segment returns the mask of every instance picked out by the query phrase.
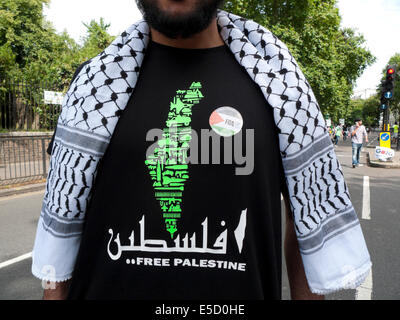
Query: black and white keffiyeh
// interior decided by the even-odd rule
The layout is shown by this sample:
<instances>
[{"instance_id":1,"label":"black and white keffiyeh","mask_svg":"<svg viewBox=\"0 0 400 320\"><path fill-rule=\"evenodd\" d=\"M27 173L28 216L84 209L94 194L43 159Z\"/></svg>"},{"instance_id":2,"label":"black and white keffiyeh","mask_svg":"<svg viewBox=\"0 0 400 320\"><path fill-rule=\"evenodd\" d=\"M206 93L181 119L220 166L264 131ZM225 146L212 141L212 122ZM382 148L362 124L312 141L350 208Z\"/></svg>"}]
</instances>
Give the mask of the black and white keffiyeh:
<instances>
[{"instance_id":1,"label":"black and white keffiyeh","mask_svg":"<svg viewBox=\"0 0 400 320\"><path fill-rule=\"evenodd\" d=\"M315 293L324 294L347 288L354 288L362 283L371 268L370 258L356 213L353 208L341 167L336 157L326 126L325 121L311 88L286 46L269 31L253 21L219 10L217 18L218 27L222 38L249 75L259 85L268 103L274 108L274 118L279 134L280 148L299 245L310 289ZM142 20L131 26L112 42L110 46L97 56L89 60L72 83L63 101L53 148L45 195L34 247L32 273L42 279L61 281L71 278L80 242L83 222L99 162L104 154L117 123L135 87L150 37L150 31L147 22Z\"/></svg>"}]
</instances>

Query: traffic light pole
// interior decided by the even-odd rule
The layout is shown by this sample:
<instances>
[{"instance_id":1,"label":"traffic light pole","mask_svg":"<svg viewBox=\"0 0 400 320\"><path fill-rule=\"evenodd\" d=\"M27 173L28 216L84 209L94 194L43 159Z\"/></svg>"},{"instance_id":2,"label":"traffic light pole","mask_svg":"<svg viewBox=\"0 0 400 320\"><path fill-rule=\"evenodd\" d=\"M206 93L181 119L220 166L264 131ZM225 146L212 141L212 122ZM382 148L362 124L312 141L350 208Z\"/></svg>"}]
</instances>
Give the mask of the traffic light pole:
<instances>
[{"instance_id":1,"label":"traffic light pole","mask_svg":"<svg viewBox=\"0 0 400 320\"><path fill-rule=\"evenodd\" d=\"M381 127L382 132L388 132L388 129L390 117L390 107L389 102L386 102L386 108L387 109L383 110L383 118L382 129Z\"/></svg>"},{"instance_id":2,"label":"traffic light pole","mask_svg":"<svg viewBox=\"0 0 400 320\"><path fill-rule=\"evenodd\" d=\"M385 132L389 132L390 130L389 126L390 116L390 109L389 104L388 102L388 107L385 111L384 109L383 124L383 130L381 131Z\"/></svg>"},{"instance_id":3,"label":"traffic light pole","mask_svg":"<svg viewBox=\"0 0 400 320\"><path fill-rule=\"evenodd\" d=\"M397 146L396 150L399 151L400 151L400 139L399 132L397 132L397 139L396 137L397 141ZM400 123L400 115L397 117L399 118L397 123Z\"/></svg>"},{"instance_id":4,"label":"traffic light pole","mask_svg":"<svg viewBox=\"0 0 400 320\"><path fill-rule=\"evenodd\" d=\"M380 109L384 111L383 118L383 125L382 132L386 132L390 134L390 127L389 123L390 119L390 102L394 96L395 79L396 73L396 69L394 65L389 65L386 69L386 77L384 81L382 81L382 87L381 104ZM382 140L381 143L382 145Z\"/></svg>"},{"instance_id":5,"label":"traffic light pole","mask_svg":"<svg viewBox=\"0 0 400 320\"><path fill-rule=\"evenodd\" d=\"M400 151L400 139L399 134L398 132L397 139L397 151Z\"/></svg>"}]
</instances>

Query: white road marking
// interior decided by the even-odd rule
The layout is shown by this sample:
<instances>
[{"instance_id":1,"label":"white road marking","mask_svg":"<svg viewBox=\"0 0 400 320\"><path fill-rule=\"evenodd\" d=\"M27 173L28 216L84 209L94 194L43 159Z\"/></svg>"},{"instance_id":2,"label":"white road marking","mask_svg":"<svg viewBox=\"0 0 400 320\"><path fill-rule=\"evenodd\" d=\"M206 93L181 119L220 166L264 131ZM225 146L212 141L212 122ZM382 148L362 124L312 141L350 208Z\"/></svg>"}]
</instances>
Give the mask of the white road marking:
<instances>
[{"instance_id":1,"label":"white road marking","mask_svg":"<svg viewBox=\"0 0 400 320\"><path fill-rule=\"evenodd\" d=\"M372 272L372 267L370 272L365 280L363 284L356 289L355 300L372 300L373 285ZM370 196L370 180L369 176L364 176L363 181L363 196L362 215L362 219L371 220Z\"/></svg>"},{"instance_id":2,"label":"white road marking","mask_svg":"<svg viewBox=\"0 0 400 320\"><path fill-rule=\"evenodd\" d=\"M362 219L369 220L371 220L370 198L370 189L369 176L364 176L363 183L363 196L362 215Z\"/></svg>"},{"instance_id":3,"label":"white road marking","mask_svg":"<svg viewBox=\"0 0 400 320\"><path fill-rule=\"evenodd\" d=\"M13 264L27 259L32 257L32 252L30 252L25 254L7 261L0 263L0 269L1 269L8 266Z\"/></svg>"},{"instance_id":4,"label":"white road marking","mask_svg":"<svg viewBox=\"0 0 400 320\"><path fill-rule=\"evenodd\" d=\"M339 156L352 156L352 154L347 152L345 152L339 151L341 152L336 152L336 155Z\"/></svg>"},{"instance_id":5,"label":"white road marking","mask_svg":"<svg viewBox=\"0 0 400 320\"><path fill-rule=\"evenodd\" d=\"M370 272L365 280L363 284L356 289L355 300L372 300L373 283L372 274L372 267L370 271Z\"/></svg>"}]
</instances>

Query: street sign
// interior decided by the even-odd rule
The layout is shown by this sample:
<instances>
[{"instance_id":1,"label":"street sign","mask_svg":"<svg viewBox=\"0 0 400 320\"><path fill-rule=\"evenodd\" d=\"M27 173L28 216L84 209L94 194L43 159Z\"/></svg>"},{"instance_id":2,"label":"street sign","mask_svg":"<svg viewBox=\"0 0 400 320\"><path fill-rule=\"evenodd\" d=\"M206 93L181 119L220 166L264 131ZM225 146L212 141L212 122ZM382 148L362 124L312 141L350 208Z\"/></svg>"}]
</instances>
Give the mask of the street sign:
<instances>
[{"instance_id":1,"label":"street sign","mask_svg":"<svg viewBox=\"0 0 400 320\"><path fill-rule=\"evenodd\" d=\"M44 103L47 104L53 104L62 105L64 95L62 92L48 91L44 90Z\"/></svg>"},{"instance_id":2,"label":"street sign","mask_svg":"<svg viewBox=\"0 0 400 320\"><path fill-rule=\"evenodd\" d=\"M391 145L390 132L381 132L380 135L380 147L382 147L390 149L391 147Z\"/></svg>"},{"instance_id":3,"label":"street sign","mask_svg":"<svg viewBox=\"0 0 400 320\"><path fill-rule=\"evenodd\" d=\"M384 104L381 105L381 110L384 110L388 109L388 105Z\"/></svg>"},{"instance_id":4,"label":"street sign","mask_svg":"<svg viewBox=\"0 0 400 320\"><path fill-rule=\"evenodd\" d=\"M391 99L393 97L393 93L390 91L389 91L385 93L384 96L386 99Z\"/></svg>"},{"instance_id":5,"label":"street sign","mask_svg":"<svg viewBox=\"0 0 400 320\"><path fill-rule=\"evenodd\" d=\"M329 127L333 124L332 123L331 119L327 119L326 122L327 127Z\"/></svg>"},{"instance_id":6,"label":"street sign","mask_svg":"<svg viewBox=\"0 0 400 320\"><path fill-rule=\"evenodd\" d=\"M386 162L386 161L390 161L394 158L395 154L395 151L389 148L381 147L376 147L375 154L375 156L378 160Z\"/></svg>"},{"instance_id":7,"label":"street sign","mask_svg":"<svg viewBox=\"0 0 400 320\"><path fill-rule=\"evenodd\" d=\"M382 141L387 142L385 141L389 141L390 137L390 134L388 133L383 133L381 136Z\"/></svg>"}]
</instances>

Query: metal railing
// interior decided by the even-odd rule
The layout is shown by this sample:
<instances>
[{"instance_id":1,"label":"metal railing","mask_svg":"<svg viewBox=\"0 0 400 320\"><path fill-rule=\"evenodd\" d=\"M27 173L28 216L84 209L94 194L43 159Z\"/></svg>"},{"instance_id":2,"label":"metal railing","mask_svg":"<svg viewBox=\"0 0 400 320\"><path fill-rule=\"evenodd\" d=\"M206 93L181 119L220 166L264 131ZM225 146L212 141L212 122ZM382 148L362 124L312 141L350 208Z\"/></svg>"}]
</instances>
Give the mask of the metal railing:
<instances>
[{"instance_id":1,"label":"metal railing","mask_svg":"<svg viewBox=\"0 0 400 320\"><path fill-rule=\"evenodd\" d=\"M46 151L52 136L35 135L30 136L0 137L0 186L16 184L31 181L43 179L47 177L47 170L48 172L50 158Z\"/></svg>"},{"instance_id":2,"label":"metal railing","mask_svg":"<svg viewBox=\"0 0 400 320\"><path fill-rule=\"evenodd\" d=\"M45 82L41 83L31 83L24 81L14 81L9 79L5 80L0 79L0 131L10 131L51 130L55 129L58 116L60 112L60 105L52 104L46 104L44 100L44 91L62 91L53 84Z\"/></svg>"}]
</instances>

